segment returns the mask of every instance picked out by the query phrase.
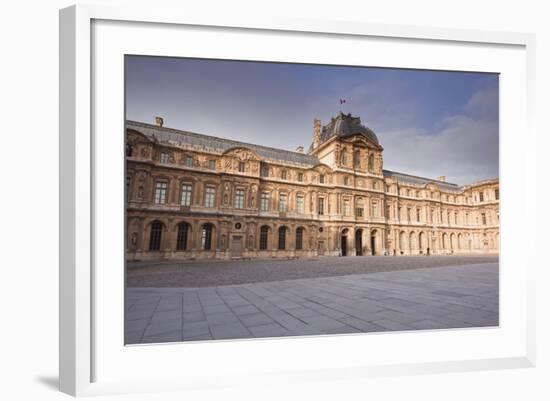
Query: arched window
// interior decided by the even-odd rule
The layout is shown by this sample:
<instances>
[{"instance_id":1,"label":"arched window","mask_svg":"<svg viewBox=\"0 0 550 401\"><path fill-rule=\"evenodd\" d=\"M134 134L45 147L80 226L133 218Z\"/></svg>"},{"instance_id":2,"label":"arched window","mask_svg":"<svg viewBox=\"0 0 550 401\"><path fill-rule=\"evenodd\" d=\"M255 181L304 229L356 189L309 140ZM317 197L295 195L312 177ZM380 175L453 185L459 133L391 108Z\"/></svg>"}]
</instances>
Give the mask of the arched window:
<instances>
[{"instance_id":1,"label":"arched window","mask_svg":"<svg viewBox=\"0 0 550 401\"><path fill-rule=\"evenodd\" d=\"M296 240L295 249L298 250L302 250L303 248L303 233L304 229L301 227L300 227L296 229Z\"/></svg>"},{"instance_id":2,"label":"arched window","mask_svg":"<svg viewBox=\"0 0 550 401\"><path fill-rule=\"evenodd\" d=\"M347 165L347 154L346 149L343 149L341 155L341 164L343 165Z\"/></svg>"},{"instance_id":3,"label":"arched window","mask_svg":"<svg viewBox=\"0 0 550 401\"><path fill-rule=\"evenodd\" d=\"M210 250L212 246L212 236L213 226L211 223L207 223L202 226L201 241L202 249L205 250Z\"/></svg>"},{"instance_id":4,"label":"arched window","mask_svg":"<svg viewBox=\"0 0 550 401\"><path fill-rule=\"evenodd\" d=\"M358 150L357 149L354 153L354 157L353 161L355 169L360 167L360 151Z\"/></svg>"},{"instance_id":5,"label":"arched window","mask_svg":"<svg viewBox=\"0 0 550 401\"><path fill-rule=\"evenodd\" d=\"M161 249L161 242L162 236L163 226L162 222L158 221L154 221L151 226L150 239L149 246L149 250L153 251L157 251Z\"/></svg>"},{"instance_id":6,"label":"arched window","mask_svg":"<svg viewBox=\"0 0 550 401\"><path fill-rule=\"evenodd\" d=\"M374 169L374 154L371 153L368 158L368 169L369 171L373 171Z\"/></svg>"},{"instance_id":7,"label":"arched window","mask_svg":"<svg viewBox=\"0 0 550 401\"><path fill-rule=\"evenodd\" d=\"M282 226L284 227L280 227L278 231L278 249L281 250L285 250L286 246L286 227Z\"/></svg>"},{"instance_id":8,"label":"arched window","mask_svg":"<svg viewBox=\"0 0 550 401\"><path fill-rule=\"evenodd\" d=\"M260 230L260 242L259 246L260 250L267 250L268 248L268 243L269 227L267 226L262 226Z\"/></svg>"},{"instance_id":9,"label":"arched window","mask_svg":"<svg viewBox=\"0 0 550 401\"><path fill-rule=\"evenodd\" d=\"M187 250L187 246L189 229L190 225L185 222L183 222L178 225L177 240L176 249L179 250Z\"/></svg>"}]
</instances>

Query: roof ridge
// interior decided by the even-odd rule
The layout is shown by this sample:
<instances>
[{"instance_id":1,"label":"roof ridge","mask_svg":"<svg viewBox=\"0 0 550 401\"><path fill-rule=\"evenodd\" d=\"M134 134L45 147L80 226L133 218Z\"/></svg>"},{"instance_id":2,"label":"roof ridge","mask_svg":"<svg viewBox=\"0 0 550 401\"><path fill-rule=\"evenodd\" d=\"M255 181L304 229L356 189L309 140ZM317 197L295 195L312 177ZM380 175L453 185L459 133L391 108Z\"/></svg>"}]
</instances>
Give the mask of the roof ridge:
<instances>
[{"instance_id":1,"label":"roof ridge","mask_svg":"<svg viewBox=\"0 0 550 401\"><path fill-rule=\"evenodd\" d=\"M206 134L199 133L191 131L186 131L174 128L166 127L160 127L156 125L138 121L132 120L126 120L126 124L127 123L145 126L151 128L163 130L167 131L171 131L178 134L188 134L195 135L203 137L216 139L223 140L237 144L245 145L264 149L268 150L272 150L280 152L288 152L288 153L307 157L311 158L315 158L315 157L304 153L283 149L276 148L263 145L261 145L230 139L220 137Z\"/></svg>"},{"instance_id":2,"label":"roof ridge","mask_svg":"<svg viewBox=\"0 0 550 401\"><path fill-rule=\"evenodd\" d=\"M433 182L435 183L439 183L444 184L456 186L456 187L461 188L461 186L455 183L429 178L425 177L418 176L406 173L403 173L391 170L383 169L383 172L398 174L410 177Z\"/></svg>"}]
</instances>

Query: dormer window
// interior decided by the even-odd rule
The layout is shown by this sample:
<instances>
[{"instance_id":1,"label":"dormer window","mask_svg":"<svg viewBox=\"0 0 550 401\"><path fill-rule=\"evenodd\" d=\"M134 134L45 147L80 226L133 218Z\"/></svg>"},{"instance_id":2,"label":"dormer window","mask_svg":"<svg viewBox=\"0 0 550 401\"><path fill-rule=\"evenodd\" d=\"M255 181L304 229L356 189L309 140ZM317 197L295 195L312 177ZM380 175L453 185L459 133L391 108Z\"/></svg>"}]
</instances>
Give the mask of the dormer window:
<instances>
[{"instance_id":1,"label":"dormer window","mask_svg":"<svg viewBox=\"0 0 550 401\"><path fill-rule=\"evenodd\" d=\"M189 155L186 155L185 160L185 166L188 167L193 167L193 156Z\"/></svg>"},{"instance_id":2,"label":"dormer window","mask_svg":"<svg viewBox=\"0 0 550 401\"><path fill-rule=\"evenodd\" d=\"M319 182L320 184L324 184L325 182L325 175L323 174L322 173L319 177Z\"/></svg>"},{"instance_id":3,"label":"dormer window","mask_svg":"<svg viewBox=\"0 0 550 401\"><path fill-rule=\"evenodd\" d=\"M241 172L245 172L245 163L243 161L239 161L238 166L238 171Z\"/></svg>"},{"instance_id":4,"label":"dormer window","mask_svg":"<svg viewBox=\"0 0 550 401\"><path fill-rule=\"evenodd\" d=\"M281 179L286 180L287 178L287 171L285 170L281 170Z\"/></svg>"},{"instance_id":5,"label":"dormer window","mask_svg":"<svg viewBox=\"0 0 550 401\"><path fill-rule=\"evenodd\" d=\"M168 153L162 152L160 155L160 163L165 164L167 164L169 161L169 157Z\"/></svg>"}]
</instances>

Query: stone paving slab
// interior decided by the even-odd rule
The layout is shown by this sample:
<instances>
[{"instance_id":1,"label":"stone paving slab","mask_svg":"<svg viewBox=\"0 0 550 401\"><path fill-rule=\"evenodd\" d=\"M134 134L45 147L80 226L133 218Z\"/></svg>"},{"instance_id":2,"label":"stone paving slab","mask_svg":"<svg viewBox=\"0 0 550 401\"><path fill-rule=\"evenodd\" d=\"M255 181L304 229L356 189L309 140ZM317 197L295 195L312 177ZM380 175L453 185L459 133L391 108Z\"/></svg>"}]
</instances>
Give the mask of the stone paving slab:
<instances>
[{"instance_id":1,"label":"stone paving slab","mask_svg":"<svg viewBox=\"0 0 550 401\"><path fill-rule=\"evenodd\" d=\"M125 338L127 344L254 338L268 337L396 331L499 326L499 302L498 263L475 264L351 275L196 288L163 288L129 287L126 293Z\"/></svg>"}]
</instances>

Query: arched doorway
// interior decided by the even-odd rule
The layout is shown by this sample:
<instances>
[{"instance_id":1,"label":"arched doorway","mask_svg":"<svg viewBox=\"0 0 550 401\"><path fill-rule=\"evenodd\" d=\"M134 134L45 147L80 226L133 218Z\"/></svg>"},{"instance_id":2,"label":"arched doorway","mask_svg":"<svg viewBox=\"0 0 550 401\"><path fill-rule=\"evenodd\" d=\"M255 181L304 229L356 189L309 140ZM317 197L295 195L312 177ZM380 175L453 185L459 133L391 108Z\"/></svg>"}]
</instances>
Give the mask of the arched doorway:
<instances>
[{"instance_id":1,"label":"arched doorway","mask_svg":"<svg viewBox=\"0 0 550 401\"><path fill-rule=\"evenodd\" d=\"M341 240L341 255L343 256L347 256L348 252L347 245L348 236L347 238L348 230L349 229L345 229L342 231Z\"/></svg>"},{"instance_id":2,"label":"arched doorway","mask_svg":"<svg viewBox=\"0 0 550 401\"><path fill-rule=\"evenodd\" d=\"M363 230L361 229L357 229L355 233L355 241L356 255L358 256L362 256L363 254L363 249L362 240Z\"/></svg>"},{"instance_id":3,"label":"arched doorway","mask_svg":"<svg viewBox=\"0 0 550 401\"><path fill-rule=\"evenodd\" d=\"M377 247L377 230L372 230L371 232L370 241L371 253L372 255L376 255L379 253Z\"/></svg>"}]
</instances>

